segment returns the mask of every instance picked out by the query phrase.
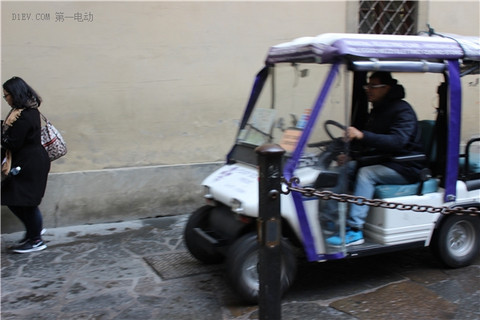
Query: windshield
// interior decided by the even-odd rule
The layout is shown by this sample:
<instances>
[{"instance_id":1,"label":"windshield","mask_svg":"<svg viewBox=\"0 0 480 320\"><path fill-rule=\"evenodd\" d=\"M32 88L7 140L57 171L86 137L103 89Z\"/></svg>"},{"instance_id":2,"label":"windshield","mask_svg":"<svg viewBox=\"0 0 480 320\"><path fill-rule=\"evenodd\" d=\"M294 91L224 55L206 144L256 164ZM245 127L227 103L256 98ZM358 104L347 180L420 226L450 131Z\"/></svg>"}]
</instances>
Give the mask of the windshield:
<instances>
[{"instance_id":1,"label":"windshield","mask_svg":"<svg viewBox=\"0 0 480 320\"><path fill-rule=\"evenodd\" d=\"M312 109L318 97L331 66L315 64L279 64L268 69L268 77L256 102L244 121L244 125L240 127L234 149L231 155L231 160L244 162L255 165L256 163L255 148L266 143L273 143L278 144L286 150L287 157L293 152L309 118ZM322 111L322 119L334 120L340 123L346 123L345 93L343 89L343 77L337 77L328 96L325 107ZM315 146L307 148L304 152L304 157L318 153L318 143L330 139L322 124L317 124L310 136L309 145L315 142ZM343 135L343 131L333 126L329 129L331 134L337 137Z\"/></svg>"}]
</instances>

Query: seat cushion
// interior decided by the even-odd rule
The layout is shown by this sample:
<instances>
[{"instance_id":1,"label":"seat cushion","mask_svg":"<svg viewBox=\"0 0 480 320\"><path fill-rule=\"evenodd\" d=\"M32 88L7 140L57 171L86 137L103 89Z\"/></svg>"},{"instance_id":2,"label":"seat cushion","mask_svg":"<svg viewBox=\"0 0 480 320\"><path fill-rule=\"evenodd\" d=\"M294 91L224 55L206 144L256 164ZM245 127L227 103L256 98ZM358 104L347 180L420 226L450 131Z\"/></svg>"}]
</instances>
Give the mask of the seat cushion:
<instances>
[{"instance_id":1,"label":"seat cushion","mask_svg":"<svg viewBox=\"0 0 480 320\"><path fill-rule=\"evenodd\" d=\"M471 153L469 157L469 172L472 173L480 173L480 153ZM463 169L465 165L465 157L460 157L459 160L459 165L461 169Z\"/></svg>"},{"instance_id":2,"label":"seat cushion","mask_svg":"<svg viewBox=\"0 0 480 320\"><path fill-rule=\"evenodd\" d=\"M420 183L413 183L415 184L397 185L376 185L375 191L374 198L389 198L405 196L411 195L415 195L417 194ZM424 182L422 190L422 194L434 192L438 190L438 180L433 178Z\"/></svg>"}]
</instances>

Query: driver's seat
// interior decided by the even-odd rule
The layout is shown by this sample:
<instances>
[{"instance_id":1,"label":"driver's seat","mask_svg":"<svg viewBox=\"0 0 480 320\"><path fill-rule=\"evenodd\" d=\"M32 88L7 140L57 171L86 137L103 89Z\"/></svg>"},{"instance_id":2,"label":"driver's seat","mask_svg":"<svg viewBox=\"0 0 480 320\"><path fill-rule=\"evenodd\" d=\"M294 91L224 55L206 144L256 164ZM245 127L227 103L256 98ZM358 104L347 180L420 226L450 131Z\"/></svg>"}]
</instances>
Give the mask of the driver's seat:
<instances>
[{"instance_id":1,"label":"driver's seat","mask_svg":"<svg viewBox=\"0 0 480 320\"><path fill-rule=\"evenodd\" d=\"M435 192L438 190L439 181L428 174L429 170L423 172L420 182L411 184L399 185L376 185L374 198L389 198L413 195L420 195ZM418 124L421 136L421 140L424 147L424 152L427 158L428 166L435 160L436 149L435 138L435 120L420 120Z\"/></svg>"}]
</instances>

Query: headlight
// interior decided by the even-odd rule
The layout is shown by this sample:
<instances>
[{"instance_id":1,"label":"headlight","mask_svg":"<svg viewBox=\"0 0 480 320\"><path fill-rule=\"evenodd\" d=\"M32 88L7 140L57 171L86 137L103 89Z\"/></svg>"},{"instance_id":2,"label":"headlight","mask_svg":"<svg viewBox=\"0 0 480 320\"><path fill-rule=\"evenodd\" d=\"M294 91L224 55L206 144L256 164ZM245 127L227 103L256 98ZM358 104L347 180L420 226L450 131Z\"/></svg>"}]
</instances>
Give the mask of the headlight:
<instances>
[{"instance_id":1,"label":"headlight","mask_svg":"<svg viewBox=\"0 0 480 320\"><path fill-rule=\"evenodd\" d=\"M210 187L206 186L204 186L204 198L206 202L206 204L213 206L217 205L216 204L213 195L211 194Z\"/></svg>"},{"instance_id":2,"label":"headlight","mask_svg":"<svg viewBox=\"0 0 480 320\"><path fill-rule=\"evenodd\" d=\"M210 191L210 187L208 186L204 186L204 198L209 199L213 199L213 197Z\"/></svg>"},{"instance_id":3,"label":"headlight","mask_svg":"<svg viewBox=\"0 0 480 320\"><path fill-rule=\"evenodd\" d=\"M242 208L242 204L239 200L235 199L232 199L231 204L231 210L236 213L239 214L244 214L245 212L243 206Z\"/></svg>"}]
</instances>

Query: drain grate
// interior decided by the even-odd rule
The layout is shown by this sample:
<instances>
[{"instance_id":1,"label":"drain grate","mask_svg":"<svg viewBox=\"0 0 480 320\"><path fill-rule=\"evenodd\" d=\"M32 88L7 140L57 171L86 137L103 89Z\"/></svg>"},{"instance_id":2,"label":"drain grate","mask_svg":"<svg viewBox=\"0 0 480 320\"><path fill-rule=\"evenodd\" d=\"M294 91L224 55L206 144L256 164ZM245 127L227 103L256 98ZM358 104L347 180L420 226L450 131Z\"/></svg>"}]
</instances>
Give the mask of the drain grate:
<instances>
[{"instance_id":1,"label":"drain grate","mask_svg":"<svg viewBox=\"0 0 480 320\"><path fill-rule=\"evenodd\" d=\"M210 265L204 264L198 261L187 252L179 252L177 253L168 253L157 255L144 257L144 259L157 273L162 279L167 280L185 277L189 276L217 271L222 268L222 264Z\"/></svg>"}]
</instances>

